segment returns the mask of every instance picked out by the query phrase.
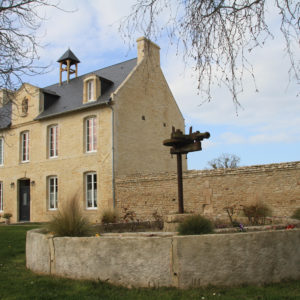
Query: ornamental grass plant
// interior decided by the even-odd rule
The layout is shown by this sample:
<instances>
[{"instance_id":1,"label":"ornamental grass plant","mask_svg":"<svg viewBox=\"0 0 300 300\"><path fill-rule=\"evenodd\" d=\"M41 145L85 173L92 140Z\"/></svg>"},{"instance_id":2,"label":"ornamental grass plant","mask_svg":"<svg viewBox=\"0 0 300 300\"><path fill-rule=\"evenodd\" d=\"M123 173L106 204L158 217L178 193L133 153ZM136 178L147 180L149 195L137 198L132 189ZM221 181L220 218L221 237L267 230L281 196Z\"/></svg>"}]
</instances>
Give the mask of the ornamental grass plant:
<instances>
[{"instance_id":1,"label":"ornamental grass plant","mask_svg":"<svg viewBox=\"0 0 300 300\"><path fill-rule=\"evenodd\" d=\"M83 214L81 210L80 210L78 198L74 195L70 200L65 203L58 211L56 215L53 216L51 221L48 223L47 228L48 231L53 233L56 236L70 236L75 237L89 236L93 234L93 226Z\"/></svg>"},{"instance_id":2,"label":"ornamental grass plant","mask_svg":"<svg viewBox=\"0 0 300 300\"><path fill-rule=\"evenodd\" d=\"M194 215L186 218L178 227L178 231L180 235L193 235L204 234L208 234L213 232L213 223L208 219L200 215Z\"/></svg>"}]
</instances>

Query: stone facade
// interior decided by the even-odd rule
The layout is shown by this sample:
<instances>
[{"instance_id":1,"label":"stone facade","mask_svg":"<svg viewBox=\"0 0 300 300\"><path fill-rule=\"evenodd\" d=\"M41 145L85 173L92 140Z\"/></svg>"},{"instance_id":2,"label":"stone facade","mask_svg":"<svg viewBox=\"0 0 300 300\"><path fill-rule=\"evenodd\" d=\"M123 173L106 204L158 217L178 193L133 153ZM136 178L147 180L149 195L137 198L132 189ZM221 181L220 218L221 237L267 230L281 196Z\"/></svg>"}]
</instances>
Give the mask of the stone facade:
<instances>
[{"instance_id":1,"label":"stone facade","mask_svg":"<svg viewBox=\"0 0 300 300\"><path fill-rule=\"evenodd\" d=\"M106 207L112 200L112 183L111 126L111 110L108 108L104 108L97 111L86 111L75 114L65 116L62 118L52 118L44 122L34 121L16 126L13 125L5 137L6 141L4 155L4 165L0 170L0 177L3 184L3 196L4 212L11 212L13 215L12 222L18 221L19 180L30 179L31 184L30 189L30 221L46 221L57 211L53 210L49 210L47 179L51 176L57 176L58 182L58 205L64 202L74 195L77 195L80 200L80 206L85 208L84 181L84 174L88 172L96 172L98 176L98 197L99 209ZM84 120L91 115L97 117L99 130L98 134L100 143L98 151L93 153L84 153L84 142L82 137L84 136ZM58 124L59 146L58 157L49 159L47 151L47 128L53 124ZM30 134L29 162L22 162L19 160L20 154L20 135L24 130L28 130ZM86 214L96 221L100 217L97 210L85 210Z\"/></svg>"},{"instance_id":2,"label":"stone facade","mask_svg":"<svg viewBox=\"0 0 300 300\"><path fill-rule=\"evenodd\" d=\"M71 79L69 83L65 82L55 88L56 94L51 91L54 101L60 101L60 92L65 96L67 88L77 82L75 87L82 100L82 108L64 113L58 113L41 118L39 117L46 108L44 95L49 91L25 83L13 96L16 103L13 107L10 126L0 129L0 138L4 139L4 161L0 168L0 181L2 188L3 209L0 213L9 212L13 215L11 222L20 222L20 206L22 201L30 200L29 213L29 220L33 222L47 221L57 211L49 209L49 177L56 176L58 189L57 194L58 208L69 199L76 195L84 212L92 222L99 222L103 209L113 207L115 203L115 177L119 175L126 175L138 172L150 172L173 171L176 167L176 162L172 160L167 149L162 144L162 140L170 136L172 125L184 131L184 120L172 95L160 68L159 53L159 47L145 38L139 38L138 43L138 54L137 63L129 73L126 79L113 90L106 102L91 106L87 102L86 79L97 79L93 94L99 93L102 88L99 84L99 80L108 85L113 83L111 78L101 78L93 74ZM95 172L97 176L97 209L87 209L86 198L86 186L85 175L89 172ZM96 126L97 146L94 152L87 153L85 148L86 142L86 135L85 120L90 117L96 118ZM53 158L49 157L49 129L50 125L57 125L58 155ZM23 132L29 132L29 159L25 163L21 158L21 136ZM25 200L20 196L21 183L25 181L30 192ZM28 102L27 111L22 111L22 104L25 98ZM70 98L75 95L73 91Z\"/></svg>"},{"instance_id":3,"label":"stone facade","mask_svg":"<svg viewBox=\"0 0 300 300\"><path fill-rule=\"evenodd\" d=\"M224 207L234 205L238 206L243 205L247 205L258 202L262 202L268 205L272 210L273 216L282 217L287 217L291 216L295 209L300 207L300 162L285 163L244 167L233 169L206 170L200 171L188 171L183 173L183 183L185 211L199 213L211 217L228 218ZM156 212L160 215L174 214L178 211L177 192L177 177L176 173L160 173L158 174L142 174L123 177L119 177L116 182L116 192L117 206L121 214L125 209L134 211L140 220L149 220L153 219L153 213Z\"/></svg>"},{"instance_id":4,"label":"stone facade","mask_svg":"<svg viewBox=\"0 0 300 300\"><path fill-rule=\"evenodd\" d=\"M176 170L176 161L171 159L169 149L162 144L163 140L170 137L173 125L176 128L184 128L184 124L183 117L173 97L160 67L159 47L152 42L148 42L143 37L138 40L138 64L128 77L112 96L112 99L114 104L113 108L115 112L114 119L114 129L115 127L114 141L115 155L114 162L116 166L116 176L138 173L144 173L157 172L157 170ZM186 160L183 167L186 171Z\"/></svg>"}]
</instances>

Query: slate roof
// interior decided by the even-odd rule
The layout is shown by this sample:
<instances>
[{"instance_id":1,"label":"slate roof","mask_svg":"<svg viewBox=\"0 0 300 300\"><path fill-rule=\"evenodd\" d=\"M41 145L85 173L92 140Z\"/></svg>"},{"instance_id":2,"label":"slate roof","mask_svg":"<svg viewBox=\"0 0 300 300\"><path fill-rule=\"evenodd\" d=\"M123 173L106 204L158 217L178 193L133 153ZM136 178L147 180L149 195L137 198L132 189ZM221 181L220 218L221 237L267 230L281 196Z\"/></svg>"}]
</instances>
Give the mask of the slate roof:
<instances>
[{"instance_id":1,"label":"slate roof","mask_svg":"<svg viewBox=\"0 0 300 300\"><path fill-rule=\"evenodd\" d=\"M73 62L76 63L80 63L80 61L70 49L68 49L57 61L57 62L61 62L66 60L69 59Z\"/></svg>"},{"instance_id":2,"label":"slate roof","mask_svg":"<svg viewBox=\"0 0 300 300\"><path fill-rule=\"evenodd\" d=\"M56 84L48 86L43 89L46 101L44 110L36 119L38 120L66 113L84 109L88 107L96 106L110 102L110 96L120 85L136 65L137 61L136 58L124 62L91 72L72 79L67 83L65 80L62 85ZM101 95L96 101L83 104L83 78L90 74L94 74L100 77L102 83L106 83L106 88Z\"/></svg>"},{"instance_id":3,"label":"slate roof","mask_svg":"<svg viewBox=\"0 0 300 300\"><path fill-rule=\"evenodd\" d=\"M4 105L4 106L0 108L0 129L4 129L9 127L11 123L12 106L11 102L8 103Z\"/></svg>"},{"instance_id":4,"label":"slate roof","mask_svg":"<svg viewBox=\"0 0 300 300\"><path fill-rule=\"evenodd\" d=\"M65 80L61 85L57 84L51 85L41 89L44 94L44 110L40 115L36 117L36 120L40 120L67 113L105 104L110 102L110 96L121 84L136 65L138 60L135 58L130 60L88 73L71 79L68 84ZM83 104L83 78L90 74L94 74L100 77L101 83L104 88L100 97L95 101ZM11 119L12 107L11 102L0 108L0 129L4 129L9 127L11 123Z\"/></svg>"}]
</instances>

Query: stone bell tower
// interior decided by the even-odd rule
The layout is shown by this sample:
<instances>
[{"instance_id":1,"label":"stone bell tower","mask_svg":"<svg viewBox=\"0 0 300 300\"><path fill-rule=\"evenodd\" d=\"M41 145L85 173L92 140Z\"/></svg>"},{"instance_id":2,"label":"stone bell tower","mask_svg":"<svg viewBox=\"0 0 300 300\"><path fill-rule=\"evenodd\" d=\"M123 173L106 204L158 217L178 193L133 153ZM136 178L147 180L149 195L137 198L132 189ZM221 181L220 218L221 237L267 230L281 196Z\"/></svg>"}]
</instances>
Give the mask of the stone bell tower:
<instances>
[{"instance_id":1,"label":"stone bell tower","mask_svg":"<svg viewBox=\"0 0 300 300\"><path fill-rule=\"evenodd\" d=\"M60 78L59 82L60 86L62 83L62 72L66 71L67 73L67 82L69 82L71 73L72 74L75 74L75 78L77 77L78 67L78 63L80 63L79 59L77 58L73 52L69 49L56 61L60 63ZM74 64L75 66L75 70L71 68Z\"/></svg>"}]
</instances>

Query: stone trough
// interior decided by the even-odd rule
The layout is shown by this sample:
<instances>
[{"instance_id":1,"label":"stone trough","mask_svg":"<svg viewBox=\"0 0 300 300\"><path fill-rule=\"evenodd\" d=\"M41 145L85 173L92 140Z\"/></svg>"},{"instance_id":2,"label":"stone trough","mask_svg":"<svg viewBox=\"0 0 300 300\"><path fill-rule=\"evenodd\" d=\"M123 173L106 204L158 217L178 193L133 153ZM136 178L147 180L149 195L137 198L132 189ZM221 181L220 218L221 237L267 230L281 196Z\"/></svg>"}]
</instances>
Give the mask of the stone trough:
<instances>
[{"instance_id":1,"label":"stone trough","mask_svg":"<svg viewBox=\"0 0 300 300\"><path fill-rule=\"evenodd\" d=\"M55 237L48 234L44 234L38 229L27 232L26 249L26 264L28 268L37 273L54 275L77 279L100 280L129 287L157 287L162 286L184 288L212 285L258 284L274 282L278 282L284 279L300 279L300 229L285 230L188 236L178 236L174 233L159 232L147 233L127 233L104 234L99 237Z\"/></svg>"}]
</instances>

